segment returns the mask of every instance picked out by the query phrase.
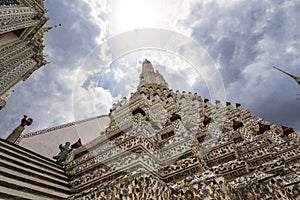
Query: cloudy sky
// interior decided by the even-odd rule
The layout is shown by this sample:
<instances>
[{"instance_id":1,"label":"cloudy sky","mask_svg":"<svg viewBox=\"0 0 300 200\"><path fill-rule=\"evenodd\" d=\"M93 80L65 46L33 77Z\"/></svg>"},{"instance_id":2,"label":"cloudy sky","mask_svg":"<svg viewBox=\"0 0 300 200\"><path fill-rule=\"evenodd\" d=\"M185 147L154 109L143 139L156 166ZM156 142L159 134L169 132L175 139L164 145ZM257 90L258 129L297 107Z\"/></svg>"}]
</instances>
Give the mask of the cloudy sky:
<instances>
[{"instance_id":1,"label":"cloudy sky","mask_svg":"<svg viewBox=\"0 0 300 200\"><path fill-rule=\"evenodd\" d=\"M128 96L137 88L142 59L148 58L163 75L173 90L196 92L204 98L221 99L223 106L226 101L242 103L243 107L252 111L253 115L262 117L273 123L287 125L300 132L300 101L296 101L296 93L300 93L298 84L287 76L273 69L274 65L294 74L300 75L300 31L299 27L300 15L300 1L278 0L252 1L234 0L230 1L220 0L167 1L155 0L64 0L46 0L45 5L50 19L45 26L51 26L61 23L61 27L52 30L45 35L47 61L52 62L37 71L27 80L18 84L5 109L0 112L1 138L6 138L19 123L24 113L35 120L33 124L26 128L26 132L33 131L107 113L112 104L124 96Z\"/></svg>"}]
</instances>

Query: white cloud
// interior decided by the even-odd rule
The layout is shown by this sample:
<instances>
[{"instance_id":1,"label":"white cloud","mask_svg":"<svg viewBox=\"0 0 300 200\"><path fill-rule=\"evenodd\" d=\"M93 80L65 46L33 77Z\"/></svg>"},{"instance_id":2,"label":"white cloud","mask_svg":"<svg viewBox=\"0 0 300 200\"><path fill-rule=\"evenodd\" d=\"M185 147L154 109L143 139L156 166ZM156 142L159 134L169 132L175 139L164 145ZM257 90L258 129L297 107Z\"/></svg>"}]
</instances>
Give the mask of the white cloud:
<instances>
[{"instance_id":1,"label":"white cloud","mask_svg":"<svg viewBox=\"0 0 300 200\"><path fill-rule=\"evenodd\" d=\"M89 5L90 10L88 18L89 21L94 23L98 26L101 31L101 33L96 39L98 45L102 43L107 33L107 28L108 24L103 17L104 16L108 13L109 13L110 9L107 0L83 0L84 3L85 1L87 5Z\"/></svg>"},{"instance_id":2,"label":"white cloud","mask_svg":"<svg viewBox=\"0 0 300 200\"><path fill-rule=\"evenodd\" d=\"M99 87L91 88L87 89L80 87L73 97L73 108L74 116L75 120L79 120L89 118L89 117L101 115L106 114L109 112L109 108L111 108L112 102L112 97L110 91L103 89L105 88Z\"/></svg>"},{"instance_id":3,"label":"white cloud","mask_svg":"<svg viewBox=\"0 0 300 200\"><path fill-rule=\"evenodd\" d=\"M299 63L299 57L297 53L300 49L300 32L298 27L300 2L296 1L261 1L257 2L245 1L198 1L194 6L189 17L182 19L180 25L188 29L192 34L190 35L208 50L214 61L220 65L220 69L225 82L227 97L231 100L245 104L249 108L257 115L258 114L276 123L286 123L287 125L297 127L296 129L300 130L299 123L299 110L293 108L298 107L295 95L297 86L287 77L274 70L271 66L276 65L292 73L299 74L295 68Z\"/></svg>"}]
</instances>

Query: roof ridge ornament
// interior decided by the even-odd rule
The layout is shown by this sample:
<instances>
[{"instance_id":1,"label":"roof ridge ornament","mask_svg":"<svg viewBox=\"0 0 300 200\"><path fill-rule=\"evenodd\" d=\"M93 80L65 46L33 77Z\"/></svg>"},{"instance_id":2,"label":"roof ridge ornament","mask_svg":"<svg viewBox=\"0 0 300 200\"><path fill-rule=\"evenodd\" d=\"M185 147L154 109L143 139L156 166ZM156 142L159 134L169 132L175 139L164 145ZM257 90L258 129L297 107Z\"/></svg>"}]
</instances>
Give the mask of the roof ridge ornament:
<instances>
[{"instance_id":1,"label":"roof ridge ornament","mask_svg":"<svg viewBox=\"0 0 300 200\"><path fill-rule=\"evenodd\" d=\"M300 87L300 77L296 76L285 71L277 67L273 66L273 68L278 69L276 70L280 71L285 74L289 76L295 80L299 85Z\"/></svg>"},{"instance_id":2,"label":"roof ridge ornament","mask_svg":"<svg viewBox=\"0 0 300 200\"><path fill-rule=\"evenodd\" d=\"M281 72L289 76L297 82L300 87L300 77L296 76L285 71L277 67L273 66L274 69L276 69ZM300 96L300 94L296 94L299 96ZM300 100L300 98L296 98L299 100Z\"/></svg>"}]
</instances>

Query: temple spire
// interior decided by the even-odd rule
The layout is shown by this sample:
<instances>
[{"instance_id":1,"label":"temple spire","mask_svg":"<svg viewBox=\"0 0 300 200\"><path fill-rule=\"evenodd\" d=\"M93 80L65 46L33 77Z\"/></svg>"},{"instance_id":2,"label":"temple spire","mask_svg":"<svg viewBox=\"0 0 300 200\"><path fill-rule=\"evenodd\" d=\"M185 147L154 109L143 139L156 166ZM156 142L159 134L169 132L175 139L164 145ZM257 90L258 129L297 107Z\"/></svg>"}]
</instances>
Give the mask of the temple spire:
<instances>
[{"instance_id":1,"label":"temple spire","mask_svg":"<svg viewBox=\"0 0 300 200\"><path fill-rule=\"evenodd\" d=\"M152 64L149 60L145 59L143 62L142 67L142 74L145 73L154 73L154 69Z\"/></svg>"},{"instance_id":2,"label":"temple spire","mask_svg":"<svg viewBox=\"0 0 300 200\"><path fill-rule=\"evenodd\" d=\"M157 70L155 71L152 64L149 60L145 59L143 62L142 67L142 71L140 75L140 82L139 87L143 85L150 84L155 84L162 85L166 87L168 87L168 85L164 78L163 77Z\"/></svg>"}]
</instances>

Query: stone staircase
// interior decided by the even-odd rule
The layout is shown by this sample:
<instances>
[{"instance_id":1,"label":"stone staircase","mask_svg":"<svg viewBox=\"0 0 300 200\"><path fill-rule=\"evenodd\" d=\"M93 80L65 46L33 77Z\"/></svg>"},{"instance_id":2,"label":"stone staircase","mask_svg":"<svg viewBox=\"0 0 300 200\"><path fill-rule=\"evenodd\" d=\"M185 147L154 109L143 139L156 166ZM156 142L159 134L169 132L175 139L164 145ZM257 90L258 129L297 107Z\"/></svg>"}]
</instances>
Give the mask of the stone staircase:
<instances>
[{"instance_id":1,"label":"stone staircase","mask_svg":"<svg viewBox=\"0 0 300 200\"><path fill-rule=\"evenodd\" d=\"M67 175L65 173L62 167L58 165L53 161L47 158L29 150L1 139L0 140L0 199L32 199L36 200L51 199L67 199L72 194Z\"/></svg>"}]
</instances>

